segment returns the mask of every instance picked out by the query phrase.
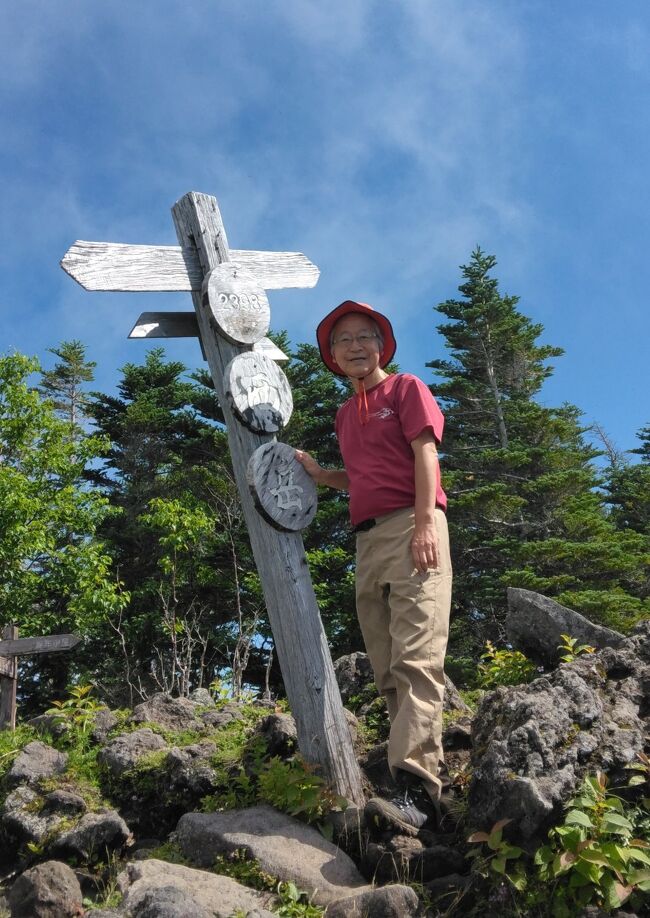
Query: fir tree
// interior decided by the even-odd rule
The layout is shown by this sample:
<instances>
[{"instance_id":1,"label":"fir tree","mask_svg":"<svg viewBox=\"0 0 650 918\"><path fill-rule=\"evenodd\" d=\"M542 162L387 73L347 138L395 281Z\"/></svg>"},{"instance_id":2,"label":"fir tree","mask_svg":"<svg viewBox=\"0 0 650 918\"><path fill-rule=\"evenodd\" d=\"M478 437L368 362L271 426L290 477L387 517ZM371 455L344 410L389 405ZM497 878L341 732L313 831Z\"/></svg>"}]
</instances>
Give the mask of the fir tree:
<instances>
[{"instance_id":1,"label":"fir tree","mask_svg":"<svg viewBox=\"0 0 650 918\"><path fill-rule=\"evenodd\" d=\"M86 360L86 348L79 340L63 341L58 348L49 348L48 351L60 359L52 369L42 371L40 389L41 393L50 400L58 416L66 420L73 437L78 438L81 433L81 426L87 415L88 395L83 388L84 384L93 381L96 362Z\"/></svg>"},{"instance_id":2,"label":"fir tree","mask_svg":"<svg viewBox=\"0 0 650 918\"><path fill-rule=\"evenodd\" d=\"M601 498L596 490L599 480L592 461L598 454L585 440L578 409L567 404L557 408L546 408L534 400L553 368L546 361L563 353L559 348L537 343L543 329L517 310L518 298L500 294L497 279L489 275L497 261L477 248L463 271L462 298L444 301L436 309L452 321L438 326L451 352L451 360L435 360L429 364L441 379L432 389L446 413L442 482L450 497L449 516L455 574L455 620L452 626L452 644L474 655L486 637L502 636L506 585L518 585L541 591L599 620L620 627L629 627L642 612L635 569L640 560L638 543L623 544L604 511Z\"/></svg>"}]
</instances>

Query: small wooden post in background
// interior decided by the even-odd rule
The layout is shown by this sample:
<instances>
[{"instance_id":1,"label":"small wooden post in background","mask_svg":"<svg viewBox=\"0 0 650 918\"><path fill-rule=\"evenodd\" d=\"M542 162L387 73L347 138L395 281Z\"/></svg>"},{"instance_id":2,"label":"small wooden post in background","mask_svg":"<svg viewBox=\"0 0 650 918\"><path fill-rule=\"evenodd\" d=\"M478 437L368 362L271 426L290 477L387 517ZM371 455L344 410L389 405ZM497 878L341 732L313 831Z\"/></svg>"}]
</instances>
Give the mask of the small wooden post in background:
<instances>
[{"instance_id":1,"label":"small wooden post in background","mask_svg":"<svg viewBox=\"0 0 650 918\"><path fill-rule=\"evenodd\" d=\"M17 656L0 656L0 729L15 729L16 717L17 682ZM18 638L18 628L14 625L6 625L2 632L2 640L13 640Z\"/></svg>"}]
</instances>

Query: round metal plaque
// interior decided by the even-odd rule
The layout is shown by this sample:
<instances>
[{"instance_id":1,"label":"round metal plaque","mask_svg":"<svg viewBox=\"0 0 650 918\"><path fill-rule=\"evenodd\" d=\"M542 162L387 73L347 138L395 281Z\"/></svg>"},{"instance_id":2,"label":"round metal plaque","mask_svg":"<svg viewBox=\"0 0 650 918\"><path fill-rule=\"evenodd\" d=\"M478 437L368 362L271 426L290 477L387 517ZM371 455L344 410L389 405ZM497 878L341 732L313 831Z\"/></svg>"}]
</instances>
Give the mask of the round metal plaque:
<instances>
[{"instance_id":1,"label":"round metal plaque","mask_svg":"<svg viewBox=\"0 0 650 918\"><path fill-rule=\"evenodd\" d=\"M232 343L241 344L253 344L267 335L270 322L270 308L265 291L259 284L253 274L230 263L220 264L210 272L203 285L203 302L209 306L213 320L219 332Z\"/></svg>"},{"instance_id":2,"label":"round metal plaque","mask_svg":"<svg viewBox=\"0 0 650 918\"><path fill-rule=\"evenodd\" d=\"M277 529L289 531L298 531L306 527L312 520L317 510L317 496L315 483L295 457L295 449L284 443L273 442L262 445L252 455L247 466L247 478L257 509L266 520Z\"/></svg>"},{"instance_id":3,"label":"round metal plaque","mask_svg":"<svg viewBox=\"0 0 650 918\"><path fill-rule=\"evenodd\" d=\"M284 373L273 360L263 354L253 351L237 355L226 367L224 373L224 388L233 410L244 425L255 432L268 433L276 433L288 423L294 407L290 385Z\"/></svg>"}]
</instances>

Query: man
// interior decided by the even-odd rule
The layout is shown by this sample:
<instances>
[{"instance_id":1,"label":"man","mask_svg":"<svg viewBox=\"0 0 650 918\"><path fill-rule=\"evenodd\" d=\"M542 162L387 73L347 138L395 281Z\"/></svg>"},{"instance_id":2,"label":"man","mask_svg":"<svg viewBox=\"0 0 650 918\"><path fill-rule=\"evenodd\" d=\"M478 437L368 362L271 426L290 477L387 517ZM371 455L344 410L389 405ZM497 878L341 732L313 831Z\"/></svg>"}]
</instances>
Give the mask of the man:
<instances>
[{"instance_id":1,"label":"man","mask_svg":"<svg viewBox=\"0 0 650 918\"><path fill-rule=\"evenodd\" d=\"M396 345L390 320L367 305L347 300L322 319L316 333L322 360L331 371L350 380L355 394L338 410L335 427L345 469L325 470L307 453L297 450L297 458L316 483L349 491L351 522L357 534L356 596L358 617L378 689L384 695L391 723L387 760L399 791L393 799L371 798L365 814L379 826L415 835L428 819L439 813L443 685L443 670L448 631L452 577L445 512L446 498L441 486L436 446L441 441L444 418L426 384L411 374L390 375L383 370L395 353Z\"/></svg>"}]
</instances>

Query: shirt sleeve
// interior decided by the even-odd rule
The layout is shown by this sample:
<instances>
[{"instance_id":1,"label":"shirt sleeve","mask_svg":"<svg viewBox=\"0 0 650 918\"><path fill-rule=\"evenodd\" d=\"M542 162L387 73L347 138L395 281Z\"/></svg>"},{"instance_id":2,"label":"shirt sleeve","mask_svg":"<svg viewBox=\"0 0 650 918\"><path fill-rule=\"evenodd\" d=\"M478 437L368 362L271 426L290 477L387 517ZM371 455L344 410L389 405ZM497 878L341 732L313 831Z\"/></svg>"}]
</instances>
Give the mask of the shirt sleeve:
<instances>
[{"instance_id":1,"label":"shirt sleeve","mask_svg":"<svg viewBox=\"0 0 650 918\"><path fill-rule=\"evenodd\" d=\"M427 429L431 430L437 443L441 444L444 425L444 416L437 403L426 384L417 377L410 374L404 374L401 379L397 395L397 400L400 423L406 440L410 443Z\"/></svg>"}]
</instances>

